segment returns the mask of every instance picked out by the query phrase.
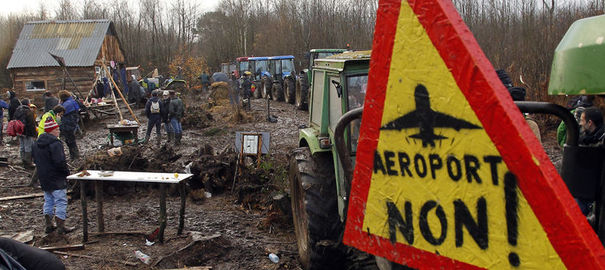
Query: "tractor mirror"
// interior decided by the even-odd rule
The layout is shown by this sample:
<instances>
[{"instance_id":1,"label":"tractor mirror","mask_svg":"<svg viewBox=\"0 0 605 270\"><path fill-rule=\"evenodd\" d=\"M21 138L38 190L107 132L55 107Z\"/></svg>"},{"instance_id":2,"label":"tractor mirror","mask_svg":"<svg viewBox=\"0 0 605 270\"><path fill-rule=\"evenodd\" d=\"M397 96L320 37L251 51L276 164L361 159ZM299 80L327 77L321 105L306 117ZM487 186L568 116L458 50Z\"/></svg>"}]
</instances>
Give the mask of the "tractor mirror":
<instances>
[{"instance_id":1,"label":"tractor mirror","mask_svg":"<svg viewBox=\"0 0 605 270\"><path fill-rule=\"evenodd\" d=\"M340 82L333 80L330 82L335 86L337 93L338 97L341 98L342 94L342 87L340 83Z\"/></svg>"}]
</instances>

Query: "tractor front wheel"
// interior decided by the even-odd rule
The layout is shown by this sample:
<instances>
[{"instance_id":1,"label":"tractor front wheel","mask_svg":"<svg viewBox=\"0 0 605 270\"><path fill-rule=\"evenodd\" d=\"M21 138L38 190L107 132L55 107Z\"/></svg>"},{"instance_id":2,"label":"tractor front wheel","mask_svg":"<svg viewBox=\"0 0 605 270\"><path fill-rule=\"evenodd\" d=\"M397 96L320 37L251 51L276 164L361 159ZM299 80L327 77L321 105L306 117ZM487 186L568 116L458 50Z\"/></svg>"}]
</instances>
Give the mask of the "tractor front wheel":
<instances>
[{"instance_id":1,"label":"tractor front wheel","mask_svg":"<svg viewBox=\"0 0 605 270\"><path fill-rule=\"evenodd\" d=\"M284 92L285 94L285 100L287 103L294 104L295 98L296 86L294 80L295 79L286 79Z\"/></svg>"},{"instance_id":2,"label":"tractor front wheel","mask_svg":"<svg viewBox=\"0 0 605 270\"><path fill-rule=\"evenodd\" d=\"M337 206L337 198L332 157L326 153L311 154L309 147L302 147L293 150L290 157L289 172L292 214L300 260L305 269L335 269L342 263L340 253L332 248L338 245L340 223ZM325 243L333 243L332 245Z\"/></svg>"},{"instance_id":3,"label":"tractor front wheel","mask_svg":"<svg viewBox=\"0 0 605 270\"><path fill-rule=\"evenodd\" d=\"M283 101L284 99L284 92L282 87L281 84L277 83L274 83L271 89L271 96L274 101Z\"/></svg>"},{"instance_id":4,"label":"tractor front wheel","mask_svg":"<svg viewBox=\"0 0 605 270\"><path fill-rule=\"evenodd\" d=\"M304 75L297 79L297 84L295 96L295 105L297 109L302 110L307 110L308 106L307 104L308 88L309 88L308 81L306 78L306 75L302 74Z\"/></svg>"}]
</instances>

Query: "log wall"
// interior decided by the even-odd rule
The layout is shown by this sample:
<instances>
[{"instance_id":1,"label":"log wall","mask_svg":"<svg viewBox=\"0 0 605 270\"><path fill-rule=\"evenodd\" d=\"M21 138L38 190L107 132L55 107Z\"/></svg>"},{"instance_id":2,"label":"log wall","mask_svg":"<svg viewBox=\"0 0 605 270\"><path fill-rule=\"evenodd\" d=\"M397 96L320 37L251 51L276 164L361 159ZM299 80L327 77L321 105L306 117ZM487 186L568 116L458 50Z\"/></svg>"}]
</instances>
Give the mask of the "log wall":
<instances>
[{"instance_id":1,"label":"log wall","mask_svg":"<svg viewBox=\"0 0 605 270\"><path fill-rule=\"evenodd\" d=\"M13 80L13 88L19 99L28 98L34 102L38 108L43 107L43 95L46 90L56 94L59 90L63 89L63 69L60 67L42 67L38 68L27 68L11 69L11 73ZM92 87L95 76L95 67L69 67L67 69L71 77L76 84L80 92L86 97L87 94ZM26 90L26 81L44 81L47 89L31 90ZM65 88L72 92L77 93L69 78L65 76Z\"/></svg>"}]
</instances>

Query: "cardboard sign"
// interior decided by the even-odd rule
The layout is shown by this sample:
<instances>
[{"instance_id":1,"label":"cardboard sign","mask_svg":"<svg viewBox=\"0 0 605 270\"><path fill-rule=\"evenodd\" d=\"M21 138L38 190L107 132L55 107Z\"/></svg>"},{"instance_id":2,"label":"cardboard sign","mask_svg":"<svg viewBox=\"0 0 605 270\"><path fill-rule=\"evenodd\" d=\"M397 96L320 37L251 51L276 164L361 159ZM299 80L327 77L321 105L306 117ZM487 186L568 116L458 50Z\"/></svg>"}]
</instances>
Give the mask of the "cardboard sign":
<instances>
[{"instance_id":1,"label":"cardboard sign","mask_svg":"<svg viewBox=\"0 0 605 270\"><path fill-rule=\"evenodd\" d=\"M346 244L410 267L427 269L476 268L502 269L521 268L555 269L570 268L604 268L605 251L550 161L470 32L449 0L398 1L384 0L379 5L368 86L344 238Z\"/></svg>"}]
</instances>

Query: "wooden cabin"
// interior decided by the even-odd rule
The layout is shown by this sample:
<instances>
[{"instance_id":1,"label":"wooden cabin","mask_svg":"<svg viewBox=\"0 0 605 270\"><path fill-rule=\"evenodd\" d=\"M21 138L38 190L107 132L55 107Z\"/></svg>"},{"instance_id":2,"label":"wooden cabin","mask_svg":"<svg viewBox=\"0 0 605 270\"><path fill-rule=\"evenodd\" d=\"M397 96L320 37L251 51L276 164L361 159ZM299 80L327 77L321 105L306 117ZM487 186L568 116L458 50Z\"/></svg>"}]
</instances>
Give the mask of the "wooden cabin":
<instances>
[{"instance_id":1,"label":"wooden cabin","mask_svg":"<svg viewBox=\"0 0 605 270\"><path fill-rule=\"evenodd\" d=\"M108 20L80 20L76 21L41 21L29 22L25 24L20 34L7 67L10 72L14 90L19 99L27 97L33 100L39 108L43 101L43 95L46 90L55 93L64 88L77 94L78 92L64 70L52 55L62 58L68 74L75 83L79 91L85 97L91 89L98 74L104 74L102 66L104 62L108 68L112 61L117 65L125 63L125 55L118 38L113 23Z\"/></svg>"}]
</instances>

